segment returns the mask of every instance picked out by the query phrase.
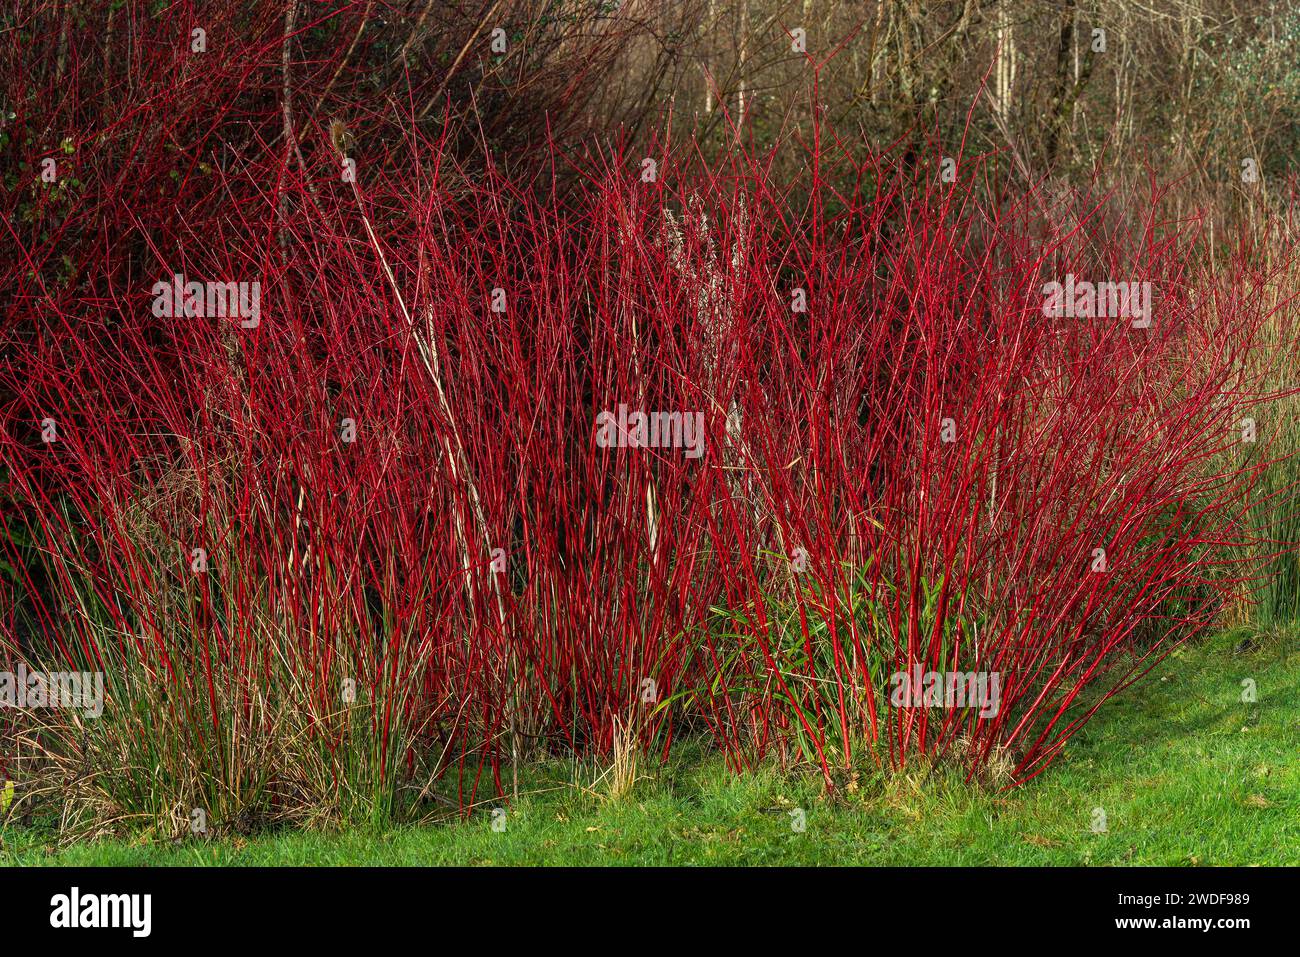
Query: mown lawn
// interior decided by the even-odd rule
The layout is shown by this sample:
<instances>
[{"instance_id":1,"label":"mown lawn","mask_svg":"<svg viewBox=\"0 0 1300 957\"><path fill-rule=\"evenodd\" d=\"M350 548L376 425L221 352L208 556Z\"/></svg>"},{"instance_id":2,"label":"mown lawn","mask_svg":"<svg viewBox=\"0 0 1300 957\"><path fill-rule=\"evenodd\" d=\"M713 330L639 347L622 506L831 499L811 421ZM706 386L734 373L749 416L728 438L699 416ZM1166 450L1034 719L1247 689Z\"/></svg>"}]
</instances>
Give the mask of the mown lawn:
<instances>
[{"instance_id":1,"label":"mown lawn","mask_svg":"<svg viewBox=\"0 0 1300 957\"><path fill-rule=\"evenodd\" d=\"M1295 634L1262 637L1236 631L1181 650L1142 682L1111 703L1072 741L1067 757L1026 787L1002 794L967 785L947 773L864 779L829 801L814 780L794 779L770 770L742 778L728 773L716 759L680 757L668 766L645 769L631 793L614 801L572 784L590 783L596 772L559 767L539 769L528 778L531 792L506 811L503 830L493 830L488 806L466 821L382 832L352 831L339 834L277 833L254 838L169 844L105 842L54 850L50 836L11 829L4 833L4 863L80 865L568 865L647 864L659 865L828 864L905 865L1062 864L1238 865L1300 863L1300 665ZM1258 703L1242 703L1242 680L1255 680ZM1093 831L1095 807L1105 810L1106 832ZM795 830L797 811L803 811L804 830Z\"/></svg>"}]
</instances>

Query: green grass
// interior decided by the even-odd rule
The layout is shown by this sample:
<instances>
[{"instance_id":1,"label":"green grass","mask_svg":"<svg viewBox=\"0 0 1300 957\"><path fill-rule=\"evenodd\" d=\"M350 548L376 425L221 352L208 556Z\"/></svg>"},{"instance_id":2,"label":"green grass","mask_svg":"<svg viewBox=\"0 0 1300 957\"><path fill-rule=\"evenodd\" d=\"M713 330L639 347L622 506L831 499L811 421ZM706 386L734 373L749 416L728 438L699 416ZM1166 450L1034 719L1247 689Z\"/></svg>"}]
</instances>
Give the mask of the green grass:
<instances>
[{"instance_id":1,"label":"green grass","mask_svg":"<svg viewBox=\"0 0 1300 957\"><path fill-rule=\"evenodd\" d=\"M1024 865L1065 864L1234 865L1300 863L1300 664L1295 633L1263 637L1237 632L1182 649L1139 684L1108 704L1071 743L1067 756L1026 787L1000 794L964 784L948 773L860 779L855 790L828 800L813 779L785 776L771 769L743 777L728 773L714 757L679 757L665 767L648 768L628 796L610 801L571 785L595 776L564 766L535 769L529 776L530 793L507 811L505 831L493 831L486 808L468 821L380 832L280 833L245 840L194 841L178 845L103 841L54 850L40 833L7 830L4 835L6 863L81 865L336 865L703 864ZM1258 703L1241 703L1241 682L1248 677L1256 682ZM1092 832L1095 807L1106 813L1106 833ZM807 829L796 833L790 811L803 810Z\"/></svg>"}]
</instances>

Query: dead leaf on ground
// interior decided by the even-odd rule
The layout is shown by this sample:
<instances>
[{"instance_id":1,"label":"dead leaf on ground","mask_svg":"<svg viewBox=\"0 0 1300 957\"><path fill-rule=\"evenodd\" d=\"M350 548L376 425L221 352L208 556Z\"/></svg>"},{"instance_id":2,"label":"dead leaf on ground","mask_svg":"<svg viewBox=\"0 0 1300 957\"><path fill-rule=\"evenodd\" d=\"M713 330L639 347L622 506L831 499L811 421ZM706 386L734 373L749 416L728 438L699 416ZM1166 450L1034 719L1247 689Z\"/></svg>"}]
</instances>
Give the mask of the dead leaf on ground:
<instances>
[{"instance_id":1,"label":"dead leaf on ground","mask_svg":"<svg viewBox=\"0 0 1300 957\"><path fill-rule=\"evenodd\" d=\"M1023 836L1024 840L1029 843L1039 847L1052 848L1061 846L1061 842L1059 841L1037 835L1028 834Z\"/></svg>"}]
</instances>

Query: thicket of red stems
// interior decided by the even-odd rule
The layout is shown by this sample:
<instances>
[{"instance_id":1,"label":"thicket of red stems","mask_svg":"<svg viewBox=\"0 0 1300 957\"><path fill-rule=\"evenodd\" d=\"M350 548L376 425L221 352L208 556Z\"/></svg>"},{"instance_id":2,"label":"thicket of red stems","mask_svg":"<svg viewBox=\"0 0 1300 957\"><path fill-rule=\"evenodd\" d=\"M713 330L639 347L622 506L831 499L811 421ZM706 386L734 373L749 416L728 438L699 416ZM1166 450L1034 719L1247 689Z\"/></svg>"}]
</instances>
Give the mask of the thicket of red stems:
<instances>
[{"instance_id":1,"label":"thicket of red stems","mask_svg":"<svg viewBox=\"0 0 1300 957\"><path fill-rule=\"evenodd\" d=\"M344 182L330 160L296 178L292 218L272 198L221 206L217 188L200 230L163 225L151 260L124 277L111 247L96 265L116 295L65 299L6 359L3 457L11 488L5 522L36 537L47 586L29 576L3 619L10 650L39 648L167 689L161 706L215 750L278 695L319 716L334 714L349 679L379 741L386 781L424 761L453 771L465 795L512 762L543 752L609 753L627 732L660 751L689 730L707 732L740 767L772 754L835 771L872 759L900 766L917 754L961 759L973 774L996 765L1015 782L1039 772L1099 705L1238 597L1249 570L1230 563L1231 546L1251 539L1243 517L1269 438L1243 460L1241 421L1262 396L1248 356L1272 316L1269 280L1239 262L1217 278L1194 268L1191 234L1155 220L1158 194L1126 230L1081 202L1055 222L1035 191L995 204L971 158L951 184L935 168L905 175L878 157L857 166L857 182L831 183L819 171L836 146L828 135L802 183L770 182L762 158L739 153L701 180L679 181L673 151L658 151L651 182L639 155L585 157L562 192L552 180L460 175L435 143L411 137L406 174ZM152 315L152 284L177 272L189 279L261 282L260 322ZM892 707L889 676L921 668L999 673L998 711ZM1045 317L1042 284L1066 277L1152 283L1152 319ZM703 414L704 450L599 446L597 415L618 408ZM322 716L309 733L348 740ZM40 440L45 419L57 422L57 442ZM15 634L28 611L39 637Z\"/></svg>"},{"instance_id":2,"label":"thicket of red stems","mask_svg":"<svg viewBox=\"0 0 1300 957\"><path fill-rule=\"evenodd\" d=\"M385 744L389 776L422 754L453 755L465 779L543 750L606 754L626 726L654 749L697 727L743 766L771 752L815 762L828 775L869 755L901 766L912 754L955 755L974 771L998 761L1019 781L1043 768L1097 706L1238 596L1245 571L1228 563L1258 466L1239 468L1240 422L1260 396L1244 359L1269 319L1264 278L1239 268L1221 281L1192 271L1188 236L1151 221L1131 235L1080 208L1074 230L1053 229L1032 193L998 208L962 179L904 177L876 159L844 190L821 178L782 186L743 154L702 182L675 182L672 152L659 152L656 181L643 183L641 156L590 157L565 195L489 173L450 192L437 143L413 142L407 177L349 185L326 163L300 182L299 215L285 223L271 201L221 209L222 229L161 228L154 263L114 299L87 299L45 316L44 330L6 363L4 457L14 501L5 522L31 525L52 583L25 589L44 641L67 660L134 669L164 684L201 741L235 734L255 701L292 690L329 715L350 678L377 729L409 728ZM1043 283L1065 277L1152 282L1152 322L1044 317ZM261 283L260 323L151 315L151 284L170 276ZM922 670L999 672L998 714L891 706L889 675ZM619 408L703 413L703 453L597 445L597 414ZM39 441L45 419L57 422L57 442ZM196 546L207 552L207 572L191 570Z\"/></svg>"}]
</instances>

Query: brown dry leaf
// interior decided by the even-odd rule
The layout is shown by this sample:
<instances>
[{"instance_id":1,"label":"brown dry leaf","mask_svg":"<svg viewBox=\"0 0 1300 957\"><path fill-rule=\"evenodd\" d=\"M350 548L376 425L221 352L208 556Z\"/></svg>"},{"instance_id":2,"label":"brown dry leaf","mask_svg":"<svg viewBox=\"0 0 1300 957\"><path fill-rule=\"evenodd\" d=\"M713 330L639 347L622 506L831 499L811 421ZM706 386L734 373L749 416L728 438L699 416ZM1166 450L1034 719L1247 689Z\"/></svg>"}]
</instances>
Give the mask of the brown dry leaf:
<instances>
[{"instance_id":1,"label":"brown dry leaf","mask_svg":"<svg viewBox=\"0 0 1300 957\"><path fill-rule=\"evenodd\" d=\"M1039 847L1050 848L1061 846L1061 842L1053 839L1031 834L1022 835L1026 842Z\"/></svg>"},{"instance_id":2,"label":"brown dry leaf","mask_svg":"<svg viewBox=\"0 0 1300 957\"><path fill-rule=\"evenodd\" d=\"M1244 803L1249 806L1260 808L1268 808L1272 806L1272 802L1262 795L1255 794L1249 796Z\"/></svg>"}]
</instances>

